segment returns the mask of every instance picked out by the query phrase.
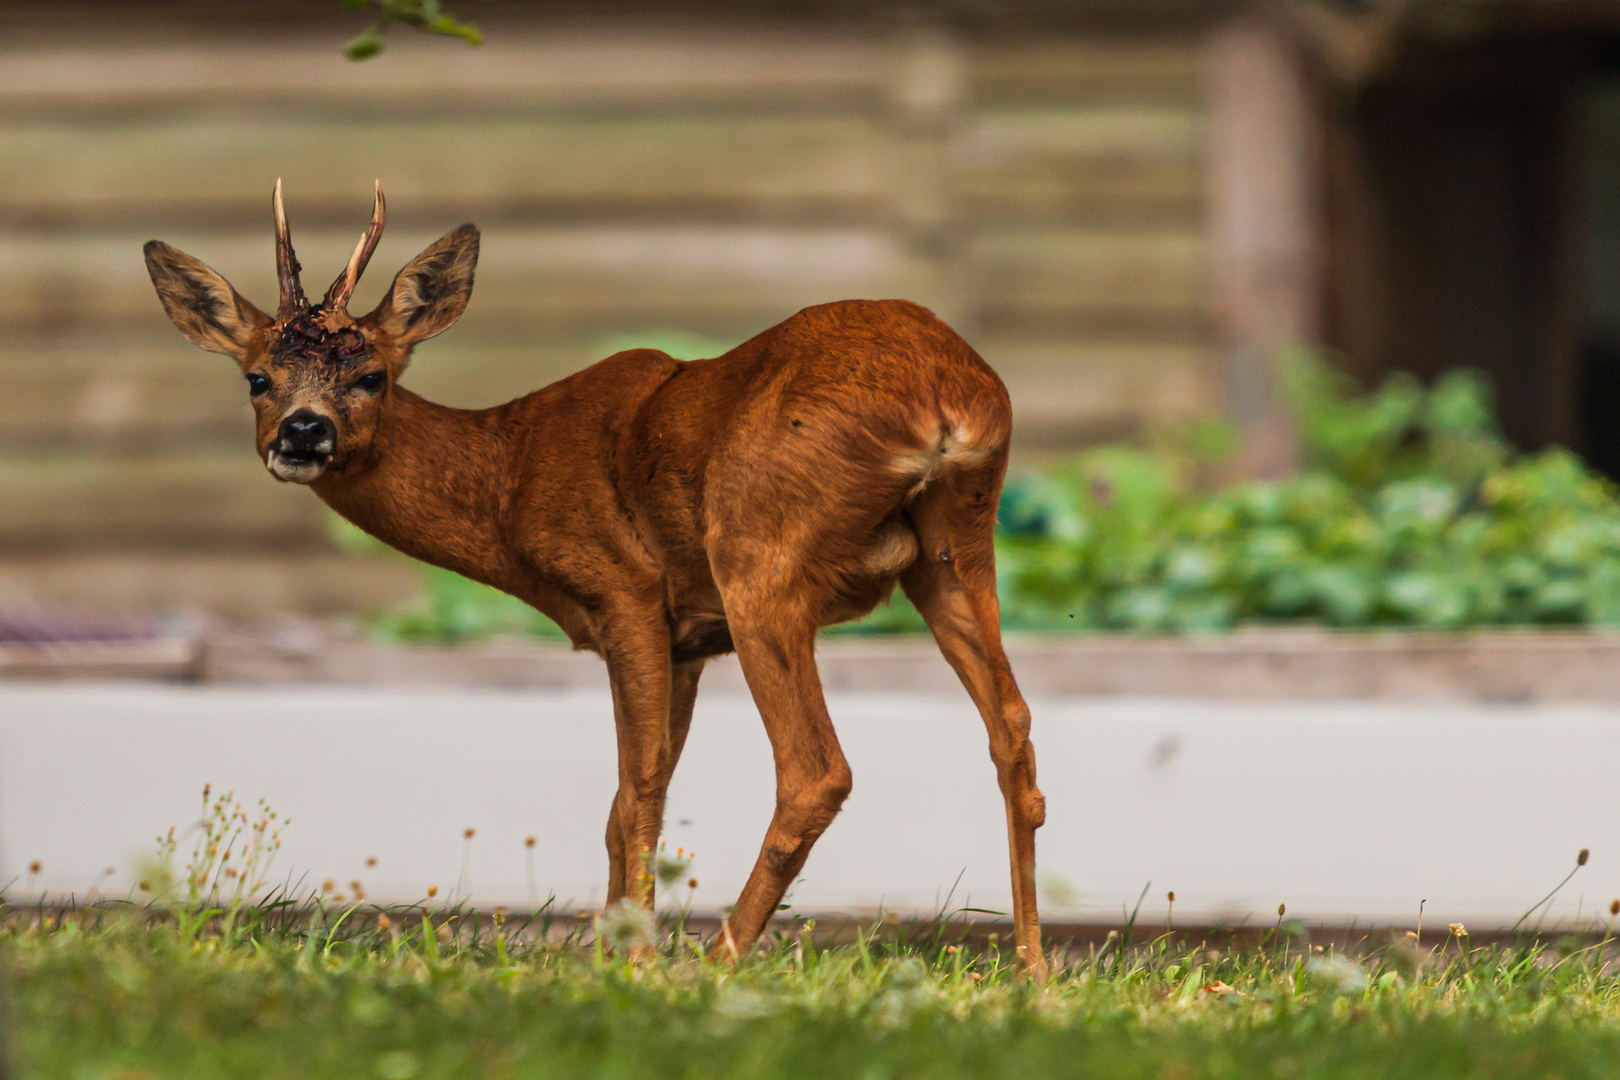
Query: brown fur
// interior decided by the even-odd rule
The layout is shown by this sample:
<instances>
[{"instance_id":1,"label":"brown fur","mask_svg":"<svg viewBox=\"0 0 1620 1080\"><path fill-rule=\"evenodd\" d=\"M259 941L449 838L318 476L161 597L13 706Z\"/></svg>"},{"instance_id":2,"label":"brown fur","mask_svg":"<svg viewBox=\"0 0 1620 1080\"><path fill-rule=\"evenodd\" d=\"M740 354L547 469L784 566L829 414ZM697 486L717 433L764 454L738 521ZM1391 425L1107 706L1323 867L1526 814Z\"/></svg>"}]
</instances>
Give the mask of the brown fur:
<instances>
[{"instance_id":1,"label":"brown fur","mask_svg":"<svg viewBox=\"0 0 1620 1080\"><path fill-rule=\"evenodd\" d=\"M203 265L163 245L147 246L154 284L176 325L197 344L235 354L246 372L269 376L275 386L256 399L261 459L291 409L312 408L333 419L338 434L331 460L311 486L338 514L403 552L513 594L556 620L577 647L598 652L608 664L619 744L619 790L609 814L609 900L653 901L645 868L661 831L666 789L684 743L703 661L735 649L775 751L777 807L754 869L724 928L718 952L737 955L752 946L850 790L850 772L827 712L813 654L817 628L866 614L898 584L916 605L983 716L1007 812L1017 945L1030 972L1044 973L1034 887L1034 832L1044 819L1025 705L1001 645L992 533L1006 462L1012 412L1004 385L968 344L926 309L906 301L849 301L808 308L718 358L681 363L654 349L621 352L546 388L491 409L461 410L436 405L396 384L413 344L453 323L471 291L478 233L464 225L411 262L377 310L350 324L365 338L364 355L344 360L325 338L302 347ZM357 392L354 380L369 370L388 374L379 394Z\"/></svg>"}]
</instances>

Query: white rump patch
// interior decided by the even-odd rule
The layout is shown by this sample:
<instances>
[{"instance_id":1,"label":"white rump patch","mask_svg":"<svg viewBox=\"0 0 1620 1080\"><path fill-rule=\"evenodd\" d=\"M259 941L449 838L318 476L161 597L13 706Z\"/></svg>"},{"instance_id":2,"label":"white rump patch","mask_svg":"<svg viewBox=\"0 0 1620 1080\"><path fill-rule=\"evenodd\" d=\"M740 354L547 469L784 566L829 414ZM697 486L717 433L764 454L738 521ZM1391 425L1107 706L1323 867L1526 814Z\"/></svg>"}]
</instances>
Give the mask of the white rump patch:
<instances>
[{"instance_id":1,"label":"white rump patch","mask_svg":"<svg viewBox=\"0 0 1620 1080\"><path fill-rule=\"evenodd\" d=\"M947 429L937 428L925 435L927 448L900 453L894 460L894 468L898 473L916 478L906 497L908 501L915 498L944 468L976 465L989 457L990 449L979 444L977 434L970 428L958 425Z\"/></svg>"}]
</instances>

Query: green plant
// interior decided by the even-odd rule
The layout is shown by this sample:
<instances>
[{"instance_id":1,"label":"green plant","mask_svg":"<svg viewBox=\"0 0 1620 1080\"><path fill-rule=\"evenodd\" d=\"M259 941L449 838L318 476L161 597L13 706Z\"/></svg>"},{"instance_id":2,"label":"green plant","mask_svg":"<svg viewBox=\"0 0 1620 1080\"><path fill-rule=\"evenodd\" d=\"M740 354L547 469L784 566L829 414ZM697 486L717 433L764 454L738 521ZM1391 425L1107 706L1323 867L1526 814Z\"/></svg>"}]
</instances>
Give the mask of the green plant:
<instances>
[{"instance_id":1,"label":"green plant","mask_svg":"<svg viewBox=\"0 0 1620 1080\"><path fill-rule=\"evenodd\" d=\"M1436 628L1528 624L1620 625L1620 507L1612 485L1561 449L1515 458L1495 432L1484 381L1468 372L1451 373L1427 392L1399 374L1370 395L1352 394L1344 378L1304 356L1294 358L1289 381L1307 464L1299 474L1278 482L1243 482L1206 495L1193 488L1187 463L1167 454L1114 446L1092 451L1046 474L1018 477L1002 496L1000 557L1004 620L1011 629L1114 629L1141 632L1219 631L1244 622L1306 621L1341 627L1400 626Z\"/></svg>"},{"instance_id":2,"label":"green plant","mask_svg":"<svg viewBox=\"0 0 1620 1080\"><path fill-rule=\"evenodd\" d=\"M184 867L178 874L174 864L179 842L174 827L158 839L155 858L143 869L142 891L154 895L153 903L168 911L184 936L194 936L210 921L222 917L221 933L228 940L244 908L251 908L275 890L266 891L266 877L281 845L280 835L287 822L261 798L252 817L234 797L234 791L212 796L211 784L202 789L202 814L191 830L194 847Z\"/></svg>"},{"instance_id":3,"label":"green plant","mask_svg":"<svg viewBox=\"0 0 1620 1080\"><path fill-rule=\"evenodd\" d=\"M398 22L428 34L458 38L473 46L482 44L482 35L476 26L460 21L442 7L439 0L340 0L345 9L376 8L380 13L372 25L347 43L345 53L350 60L359 62L374 57L383 50L382 36L394 22Z\"/></svg>"}]
</instances>

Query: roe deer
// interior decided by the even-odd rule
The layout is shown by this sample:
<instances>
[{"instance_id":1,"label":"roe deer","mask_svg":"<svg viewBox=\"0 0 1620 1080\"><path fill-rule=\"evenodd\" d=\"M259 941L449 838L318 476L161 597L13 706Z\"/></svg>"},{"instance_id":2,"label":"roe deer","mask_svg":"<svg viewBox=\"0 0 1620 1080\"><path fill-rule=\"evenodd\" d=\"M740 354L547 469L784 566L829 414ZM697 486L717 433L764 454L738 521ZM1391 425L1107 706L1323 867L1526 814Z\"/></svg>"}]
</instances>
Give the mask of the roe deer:
<instances>
[{"instance_id":1,"label":"roe deer","mask_svg":"<svg viewBox=\"0 0 1620 1080\"><path fill-rule=\"evenodd\" d=\"M302 290L278 180L273 200L280 302L272 319L204 264L157 240L145 245L146 266L168 316L191 342L239 361L257 417L257 452L276 479L306 484L337 513L395 549L512 594L556 621L577 648L600 653L609 671L618 743L618 787L608 821L609 902L653 903L648 861L660 835L667 787L686 739L700 674L707 659L735 650L774 749L777 806L753 870L714 947L733 960L752 946L851 789L851 774L825 707L814 651L818 628L867 614L899 584L921 614L982 715L1006 808L1017 947L1030 974L1045 975L1034 882L1034 834L1045 818L1029 734L1030 718L1001 643L992 540L1012 417L1002 381L962 338L926 309L906 301L847 301L808 308L717 358L680 362L654 349L624 350L550 386L494 408L467 411L433 404L398 384L415 345L448 329L468 305L480 239L470 223L450 232L404 266L375 310L355 319L346 306L382 232L386 208L378 186L372 222L322 301L311 305Z\"/></svg>"}]
</instances>

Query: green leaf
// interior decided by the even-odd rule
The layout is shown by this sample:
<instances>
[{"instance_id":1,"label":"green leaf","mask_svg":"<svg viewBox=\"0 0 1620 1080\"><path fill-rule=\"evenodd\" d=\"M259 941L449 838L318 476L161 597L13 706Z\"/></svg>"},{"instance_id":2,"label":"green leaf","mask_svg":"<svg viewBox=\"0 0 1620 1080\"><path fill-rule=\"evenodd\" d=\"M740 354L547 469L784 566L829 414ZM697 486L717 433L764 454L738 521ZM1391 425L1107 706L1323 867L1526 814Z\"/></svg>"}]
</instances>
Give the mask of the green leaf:
<instances>
[{"instance_id":1,"label":"green leaf","mask_svg":"<svg viewBox=\"0 0 1620 1080\"><path fill-rule=\"evenodd\" d=\"M372 30L368 30L358 35L347 43L344 50L346 56L352 61L359 62L378 55L382 50L383 44L379 34Z\"/></svg>"},{"instance_id":2,"label":"green leaf","mask_svg":"<svg viewBox=\"0 0 1620 1080\"><path fill-rule=\"evenodd\" d=\"M1434 627L1452 627L1462 624L1468 615L1468 593L1463 583L1454 575L1420 571L1396 574L1387 581L1384 601L1407 621L1421 626Z\"/></svg>"}]
</instances>

